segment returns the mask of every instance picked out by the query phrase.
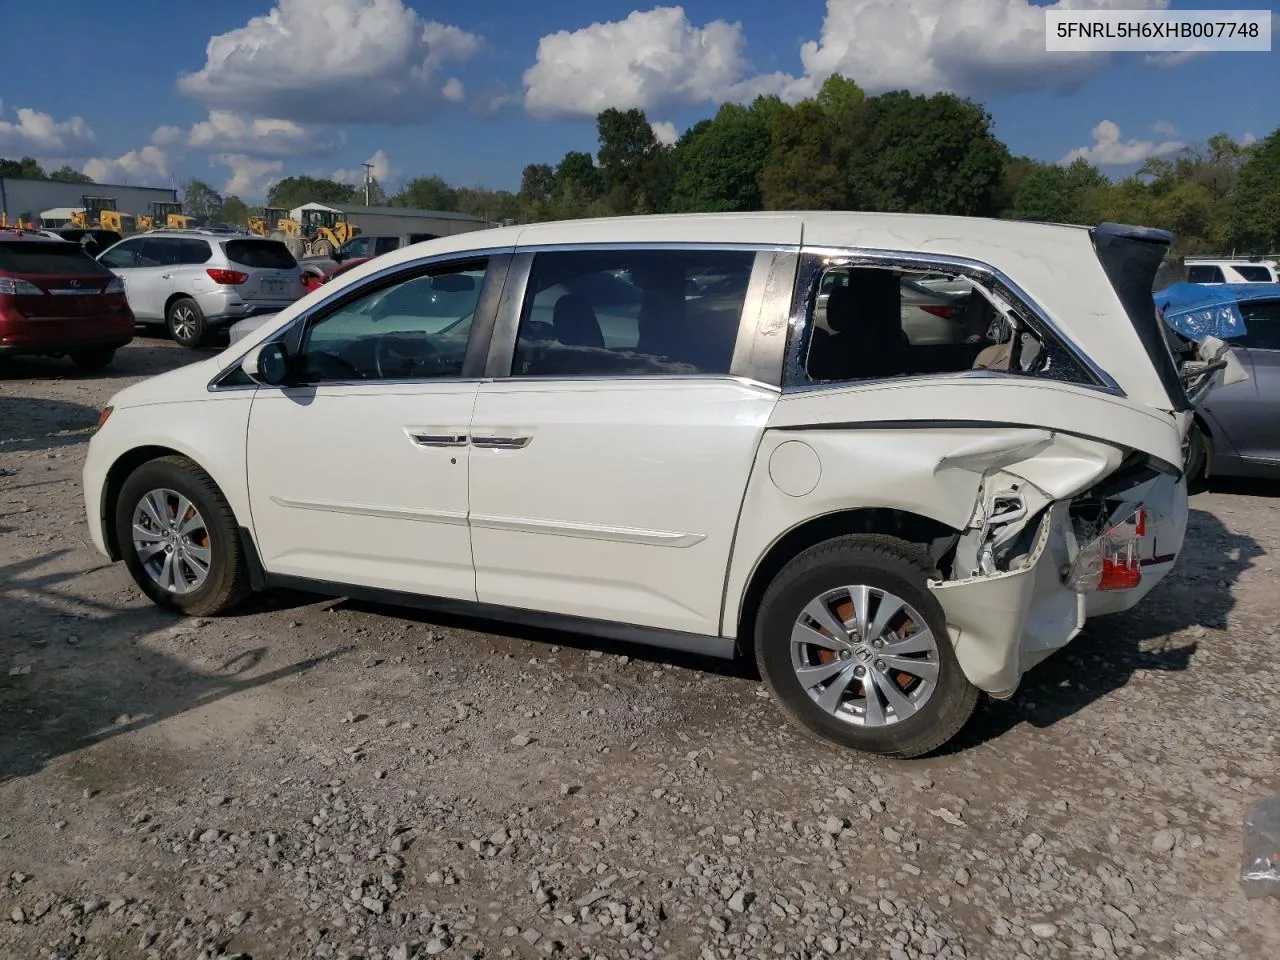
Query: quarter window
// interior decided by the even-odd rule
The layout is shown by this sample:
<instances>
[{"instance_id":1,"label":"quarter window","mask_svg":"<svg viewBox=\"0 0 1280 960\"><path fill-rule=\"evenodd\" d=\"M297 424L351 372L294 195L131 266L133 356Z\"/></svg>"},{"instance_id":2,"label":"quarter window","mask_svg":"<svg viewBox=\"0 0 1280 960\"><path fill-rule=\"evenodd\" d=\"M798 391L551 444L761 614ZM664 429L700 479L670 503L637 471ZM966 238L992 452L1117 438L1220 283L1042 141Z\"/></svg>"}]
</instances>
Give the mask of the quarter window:
<instances>
[{"instance_id":1,"label":"quarter window","mask_svg":"<svg viewBox=\"0 0 1280 960\"><path fill-rule=\"evenodd\" d=\"M456 264L407 277L355 296L313 323L306 332L299 359L300 380L311 383L363 380L413 380L460 376L474 314L484 280L487 260Z\"/></svg>"},{"instance_id":2,"label":"quarter window","mask_svg":"<svg viewBox=\"0 0 1280 960\"><path fill-rule=\"evenodd\" d=\"M999 309L983 287L962 275L863 266L833 266L821 272L808 302L808 341L802 350L803 382L874 380L901 376L945 374L980 370L1039 376L1076 382L1091 382L1074 358L1059 343L1042 337L1016 309Z\"/></svg>"},{"instance_id":3,"label":"quarter window","mask_svg":"<svg viewBox=\"0 0 1280 960\"><path fill-rule=\"evenodd\" d=\"M633 251L547 252L535 255L518 333L512 375L543 377L728 374L755 254L747 251Z\"/></svg>"},{"instance_id":4,"label":"quarter window","mask_svg":"<svg viewBox=\"0 0 1280 960\"><path fill-rule=\"evenodd\" d=\"M1271 270L1267 266L1259 265L1237 265L1233 268L1242 278L1245 282L1272 282Z\"/></svg>"}]
</instances>

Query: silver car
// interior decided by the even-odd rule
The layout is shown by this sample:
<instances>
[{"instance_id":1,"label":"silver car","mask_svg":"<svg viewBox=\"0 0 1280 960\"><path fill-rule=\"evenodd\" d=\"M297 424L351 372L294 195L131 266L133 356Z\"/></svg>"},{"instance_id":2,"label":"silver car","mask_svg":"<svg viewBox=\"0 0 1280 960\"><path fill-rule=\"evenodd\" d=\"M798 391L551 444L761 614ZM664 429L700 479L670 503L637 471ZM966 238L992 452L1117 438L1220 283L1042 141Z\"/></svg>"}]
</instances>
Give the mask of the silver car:
<instances>
[{"instance_id":1,"label":"silver car","mask_svg":"<svg viewBox=\"0 0 1280 960\"><path fill-rule=\"evenodd\" d=\"M298 263L282 242L262 238L241 236L222 231L196 229L188 230L157 230L127 238L102 253L97 260L124 280L128 302L139 324L165 324L171 337L184 347L197 348L207 342L211 333L247 317L274 314L291 304L308 291L301 283Z\"/></svg>"}]
</instances>

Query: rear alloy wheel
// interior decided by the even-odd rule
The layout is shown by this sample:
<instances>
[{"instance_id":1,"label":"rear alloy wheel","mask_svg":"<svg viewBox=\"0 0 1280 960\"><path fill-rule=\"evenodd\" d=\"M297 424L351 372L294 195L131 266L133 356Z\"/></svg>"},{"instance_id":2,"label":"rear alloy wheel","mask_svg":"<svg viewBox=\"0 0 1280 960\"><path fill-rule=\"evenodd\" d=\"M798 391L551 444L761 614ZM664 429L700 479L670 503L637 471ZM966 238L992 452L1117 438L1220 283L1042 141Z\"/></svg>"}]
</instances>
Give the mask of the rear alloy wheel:
<instances>
[{"instance_id":1,"label":"rear alloy wheel","mask_svg":"<svg viewBox=\"0 0 1280 960\"><path fill-rule=\"evenodd\" d=\"M116 352L114 348L96 348L70 352L70 358L81 371L88 373L100 372L108 367L112 362Z\"/></svg>"},{"instance_id":2,"label":"rear alloy wheel","mask_svg":"<svg viewBox=\"0 0 1280 960\"><path fill-rule=\"evenodd\" d=\"M964 726L976 706L978 691L966 679L953 653L942 610L926 584L932 567L921 550L890 536L858 535L831 540L801 553L778 574L766 592L757 621L756 652L761 675L794 721L820 738L867 752L906 758L926 754L950 740Z\"/></svg>"},{"instance_id":3,"label":"rear alloy wheel","mask_svg":"<svg viewBox=\"0 0 1280 960\"><path fill-rule=\"evenodd\" d=\"M210 477L183 457L172 456L149 461L138 468L125 480L115 507L115 535L127 568L142 591L155 603L194 616L216 615L231 609L251 592L234 514Z\"/></svg>"},{"instance_id":4,"label":"rear alloy wheel","mask_svg":"<svg viewBox=\"0 0 1280 960\"><path fill-rule=\"evenodd\" d=\"M170 335L175 342L186 348L195 349L203 345L207 335L205 319L198 304L194 299L185 297L174 301L167 310L166 321Z\"/></svg>"}]
</instances>

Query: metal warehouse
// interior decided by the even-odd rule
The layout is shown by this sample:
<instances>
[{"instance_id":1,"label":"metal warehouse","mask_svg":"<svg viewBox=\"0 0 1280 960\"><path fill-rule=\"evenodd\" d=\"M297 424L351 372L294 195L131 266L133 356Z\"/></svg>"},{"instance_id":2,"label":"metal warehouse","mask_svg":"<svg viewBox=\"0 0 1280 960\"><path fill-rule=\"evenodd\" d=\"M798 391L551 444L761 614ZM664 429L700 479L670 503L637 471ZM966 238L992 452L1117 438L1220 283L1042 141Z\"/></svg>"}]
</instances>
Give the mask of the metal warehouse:
<instances>
[{"instance_id":1,"label":"metal warehouse","mask_svg":"<svg viewBox=\"0 0 1280 960\"><path fill-rule=\"evenodd\" d=\"M493 227L498 224L464 213L385 206L367 206L354 204L310 202L290 211L290 218L301 221L304 210L317 210L339 213L365 235L397 235L426 233L438 236L445 236Z\"/></svg>"},{"instance_id":2,"label":"metal warehouse","mask_svg":"<svg viewBox=\"0 0 1280 960\"><path fill-rule=\"evenodd\" d=\"M56 181L0 177L0 207L9 219L37 219L43 211L55 208L81 208L84 195L114 198L120 211L136 215L149 213L152 202L177 202L177 193L175 189L93 183L68 183Z\"/></svg>"}]
</instances>

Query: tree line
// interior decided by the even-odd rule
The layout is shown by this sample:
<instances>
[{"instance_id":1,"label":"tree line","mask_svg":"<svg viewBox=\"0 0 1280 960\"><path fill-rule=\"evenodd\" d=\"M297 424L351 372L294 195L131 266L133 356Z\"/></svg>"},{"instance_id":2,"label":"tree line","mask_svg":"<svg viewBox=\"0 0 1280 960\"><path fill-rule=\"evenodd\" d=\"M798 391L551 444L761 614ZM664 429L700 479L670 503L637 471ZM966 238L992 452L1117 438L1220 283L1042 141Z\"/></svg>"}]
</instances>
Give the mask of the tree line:
<instances>
[{"instance_id":1,"label":"tree line","mask_svg":"<svg viewBox=\"0 0 1280 960\"><path fill-rule=\"evenodd\" d=\"M1106 220L1160 227L1174 232L1177 253L1214 252L1262 253L1280 250L1280 129L1247 146L1222 133L1169 157L1150 158L1132 175L1114 182L1083 158L1064 166L1013 155L993 133L991 117L980 104L950 94L914 95L901 90L868 97L856 83L838 75L829 78L815 97L792 105L765 95L746 105L723 104L714 116L692 126L670 147L659 141L643 111L608 109L597 115L598 153L568 151L556 164L532 163L523 169L519 191L453 186L438 176L416 177L390 195L375 180L369 188L373 204L467 213L489 220L522 222L649 213L778 210L858 210L1020 218L1090 225ZM306 176L289 176L271 186L265 205L292 209L306 202L363 203L365 187ZM257 211L235 196L223 198L206 183L195 179L184 184L185 211L209 222L243 223ZM0 162L0 176L13 164L39 166L28 159ZM88 180L66 168L49 176L67 180L66 173Z\"/></svg>"}]
</instances>

